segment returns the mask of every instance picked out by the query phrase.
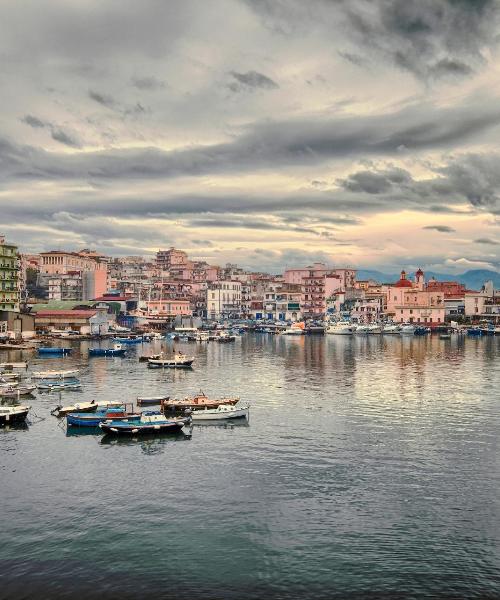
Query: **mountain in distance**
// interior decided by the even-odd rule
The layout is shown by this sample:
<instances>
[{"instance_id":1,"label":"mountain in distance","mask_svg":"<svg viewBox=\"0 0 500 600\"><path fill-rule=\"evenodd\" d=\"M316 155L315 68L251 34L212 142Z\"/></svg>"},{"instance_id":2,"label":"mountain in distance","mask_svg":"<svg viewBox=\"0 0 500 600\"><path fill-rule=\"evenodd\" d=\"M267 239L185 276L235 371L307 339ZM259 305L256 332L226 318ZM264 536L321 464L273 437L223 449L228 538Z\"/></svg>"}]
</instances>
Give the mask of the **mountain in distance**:
<instances>
[{"instance_id":1,"label":"mountain in distance","mask_svg":"<svg viewBox=\"0 0 500 600\"><path fill-rule=\"evenodd\" d=\"M440 273L429 271L425 271L426 282L433 277L439 281L455 281L465 284L468 290L480 290L486 281L492 280L495 289L500 289L500 273L496 271L480 269L470 270L458 275L454 274ZM363 280L372 279L381 283L393 283L399 280L401 273L393 274L384 273L376 270L369 270L359 269L357 275L357 280ZM414 280L414 273L407 273L409 279Z\"/></svg>"}]
</instances>

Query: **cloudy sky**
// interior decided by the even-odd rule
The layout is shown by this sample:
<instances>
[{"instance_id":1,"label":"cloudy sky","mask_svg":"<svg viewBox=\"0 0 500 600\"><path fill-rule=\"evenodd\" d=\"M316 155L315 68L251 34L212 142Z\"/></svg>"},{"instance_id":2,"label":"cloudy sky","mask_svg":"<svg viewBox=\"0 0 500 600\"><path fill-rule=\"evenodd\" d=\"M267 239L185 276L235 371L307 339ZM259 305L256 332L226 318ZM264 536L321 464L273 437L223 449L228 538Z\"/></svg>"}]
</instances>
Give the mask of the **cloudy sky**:
<instances>
[{"instance_id":1,"label":"cloudy sky","mask_svg":"<svg viewBox=\"0 0 500 600\"><path fill-rule=\"evenodd\" d=\"M0 23L0 231L26 251L91 247L112 255L148 254L172 244L212 263L237 262L248 267L272 270L322 259L330 263L394 271L402 265L459 273L470 268L500 268L500 3L495 0L145 0L5 0Z\"/></svg>"}]
</instances>

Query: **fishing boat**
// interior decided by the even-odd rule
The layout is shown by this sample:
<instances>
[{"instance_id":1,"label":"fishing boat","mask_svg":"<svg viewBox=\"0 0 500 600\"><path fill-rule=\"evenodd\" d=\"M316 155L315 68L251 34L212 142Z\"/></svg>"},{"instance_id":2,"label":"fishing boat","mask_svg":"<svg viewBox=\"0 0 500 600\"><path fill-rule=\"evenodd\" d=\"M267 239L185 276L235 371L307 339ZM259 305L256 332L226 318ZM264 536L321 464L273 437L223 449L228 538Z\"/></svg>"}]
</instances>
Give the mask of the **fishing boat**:
<instances>
[{"instance_id":1,"label":"fishing boat","mask_svg":"<svg viewBox=\"0 0 500 600\"><path fill-rule=\"evenodd\" d=\"M106 356L112 356L110 357L118 356L122 356L125 354L126 350L120 343L115 343L112 348L93 348L89 349L89 357L94 356L94 357L99 356L99 357Z\"/></svg>"},{"instance_id":2,"label":"fishing boat","mask_svg":"<svg viewBox=\"0 0 500 600\"><path fill-rule=\"evenodd\" d=\"M39 347L37 350L40 355L53 355L58 356L63 355L70 354L72 350L72 348L59 347Z\"/></svg>"},{"instance_id":3,"label":"fishing boat","mask_svg":"<svg viewBox=\"0 0 500 600\"><path fill-rule=\"evenodd\" d=\"M13 369L27 369L28 365L26 361L23 361L19 362L14 362L0 363L0 369L8 369L6 370Z\"/></svg>"},{"instance_id":4,"label":"fishing boat","mask_svg":"<svg viewBox=\"0 0 500 600\"><path fill-rule=\"evenodd\" d=\"M351 322L347 321L338 321L329 325L326 329L326 334L343 335L351 335L355 332L356 328Z\"/></svg>"},{"instance_id":5,"label":"fishing boat","mask_svg":"<svg viewBox=\"0 0 500 600\"><path fill-rule=\"evenodd\" d=\"M79 369L70 369L66 370L56 370L36 371L31 374L31 377L35 379L55 379L73 377L79 373Z\"/></svg>"},{"instance_id":6,"label":"fishing boat","mask_svg":"<svg viewBox=\"0 0 500 600\"><path fill-rule=\"evenodd\" d=\"M0 425L5 425L15 423L23 423L27 416L31 407L29 406L0 406Z\"/></svg>"},{"instance_id":7,"label":"fishing boat","mask_svg":"<svg viewBox=\"0 0 500 600\"><path fill-rule=\"evenodd\" d=\"M126 419L130 421L134 420L138 420L142 417L140 413L127 412L125 404L121 406L113 407L99 407L93 412L78 412L66 414L66 422L68 427L72 426L81 427L98 427L101 422L109 420L122 420Z\"/></svg>"},{"instance_id":8,"label":"fishing boat","mask_svg":"<svg viewBox=\"0 0 500 600\"><path fill-rule=\"evenodd\" d=\"M99 426L104 433L116 435L138 435L164 433L174 433L178 432L187 424L191 421L190 417L167 418L160 411L146 411L141 414L140 420L114 420L101 422Z\"/></svg>"},{"instance_id":9,"label":"fishing boat","mask_svg":"<svg viewBox=\"0 0 500 600\"><path fill-rule=\"evenodd\" d=\"M77 403L73 405L64 406L60 405L56 406L51 412L51 414L57 417L62 417L69 413L75 413L92 412L97 411L98 405L94 400L89 402L85 402Z\"/></svg>"},{"instance_id":10,"label":"fishing boat","mask_svg":"<svg viewBox=\"0 0 500 600\"><path fill-rule=\"evenodd\" d=\"M164 401L161 406L165 410L182 411L187 409L208 408L216 408L221 405L236 405L240 399L239 397L231 397L227 398L211 399L202 392L193 397L187 397L183 399L175 399Z\"/></svg>"},{"instance_id":11,"label":"fishing boat","mask_svg":"<svg viewBox=\"0 0 500 600\"><path fill-rule=\"evenodd\" d=\"M12 386L8 387L0 387L0 397L5 398L15 399L24 396L30 396L36 388L36 386L19 386L15 387Z\"/></svg>"},{"instance_id":12,"label":"fishing boat","mask_svg":"<svg viewBox=\"0 0 500 600\"><path fill-rule=\"evenodd\" d=\"M169 400L169 395L163 396L137 397L136 401L138 406L156 405L160 405L165 402Z\"/></svg>"},{"instance_id":13,"label":"fishing boat","mask_svg":"<svg viewBox=\"0 0 500 600\"><path fill-rule=\"evenodd\" d=\"M161 355L156 359L148 358L148 367L153 368L187 368L191 367L194 361L194 357L185 355L180 352L170 358L166 358Z\"/></svg>"},{"instance_id":14,"label":"fishing boat","mask_svg":"<svg viewBox=\"0 0 500 600\"><path fill-rule=\"evenodd\" d=\"M80 380L76 378L70 378L66 379L52 379L42 380L37 384L37 388L41 390L55 391L69 389L79 389L81 386Z\"/></svg>"},{"instance_id":15,"label":"fishing boat","mask_svg":"<svg viewBox=\"0 0 500 600\"><path fill-rule=\"evenodd\" d=\"M191 417L194 422L208 420L212 421L215 420L225 420L241 418L248 418L249 414L249 405L243 406L220 405L216 408L204 408L191 411Z\"/></svg>"}]
</instances>

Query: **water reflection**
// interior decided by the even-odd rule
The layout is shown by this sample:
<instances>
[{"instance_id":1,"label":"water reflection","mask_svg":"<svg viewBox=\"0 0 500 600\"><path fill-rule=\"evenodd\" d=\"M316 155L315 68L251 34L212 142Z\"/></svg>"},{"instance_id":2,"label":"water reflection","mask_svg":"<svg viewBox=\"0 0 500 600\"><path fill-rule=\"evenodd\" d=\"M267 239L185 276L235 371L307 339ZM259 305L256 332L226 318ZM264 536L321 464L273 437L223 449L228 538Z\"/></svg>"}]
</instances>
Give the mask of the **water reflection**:
<instances>
[{"instance_id":1,"label":"water reflection","mask_svg":"<svg viewBox=\"0 0 500 600\"><path fill-rule=\"evenodd\" d=\"M131 446L140 446L142 453L150 455L160 454L166 451L171 443L191 440L191 433L180 432L175 434L153 434L138 436L117 436L106 434L100 439L100 444L104 446L118 446L122 447Z\"/></svg>"}]
</instances>

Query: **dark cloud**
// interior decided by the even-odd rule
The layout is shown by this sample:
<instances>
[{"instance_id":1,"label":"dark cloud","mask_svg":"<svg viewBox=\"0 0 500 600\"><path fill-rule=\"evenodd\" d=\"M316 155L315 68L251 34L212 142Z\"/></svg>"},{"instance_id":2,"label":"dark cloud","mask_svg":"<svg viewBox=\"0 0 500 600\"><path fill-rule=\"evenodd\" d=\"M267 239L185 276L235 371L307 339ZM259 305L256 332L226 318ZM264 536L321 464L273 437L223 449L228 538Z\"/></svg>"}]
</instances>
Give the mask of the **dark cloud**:
<instances>
[{"instance_id":1,"label":"dark cloud","mask_svg":"<svg viewBox=\"0 0 500 600\"><path fill-rule=\"evenodd\" d=\"M116 101L109 95L98 92L91 90L89 90L88 94L91 99L105 107L110 108L114 108L116 105Z\"/></svg>"},{"instance_id":2,"label":"dark cloud","mask_svg":"<svg viewBox=\"0 0 500 600\"><path fill-rule=\"evenodd\" d=\"M431 226L427 226L423 227L423 229L428 230L433 230L437 231L441 233L452 233L456 231L455 229L449 226L441 225L429 225Z\"/></svg>"},{"instance_id":3,"label":"dark cloud","mask_svg":"<svg viewBox=\"0 0 500 600\"><path fill-rule=\"evenodd\" d=\"M489 238L479 238L474 240L474 243L489 245L493 245L495 246L500 245L500 242L498 241L493 240Z\"/></svg>"},{"instance_id":4,"label":"dark cloud","mask_svg":"<svg viewBox=\"0 0 500 600\"><path fill-rule=\"evenodd\" d=\"M132 85L137 88L141 90L150 90L152 91L162 89L166 87L165 82L159 79L154 76L145 76L141 77L132 77Z\"/></svg>"},{"instance_id":5,"label":"dark cloud","mask_svg":"<svg viewBox=\"0 0 500 600\"><path fill-rule=\"evenodd\" d=\"M411 175L405 170L397 168L393 168L385 171L363 171L352 174L346 179L340 179L337 183L345 189L354 192L362 192L370 194L379 194L387 192L392 189L394 184L399 185L412 182Z\"/></svg>"},{"instance_id":6,"label":"dark cloud","mask_svg":"<svg viewBox=\"0 0 500 600\"><path fill-rule=\"evenodd\" d=\"M46 124L41 120L34 116L30 115L26 115L20 120L23 122L34 128L44 128Z\"/></svg>"},{"instance_id":7,"label":"dark cloud","mask_svg":"<svg viewBox=\"0 0 500 600\"><path fill-rule=\"evenodd\" d=\"M233 83L231 89L241 89L242 87L252 89L264 89L269 90L276 89L279 87L277 83L265 75L256 71L249 71L245 73L240 73L233 71L229 74L238 82L235 88Z\"/></svg>"},{"instance_id":8,"label":"dark cloud","mask_svg":"<svg viewBox=\"0 0 500 600\"><path fill-rule=\"evenodd\" d=\"M69 131L48 121L44 121L32 115L26 115L20 120L35 129L49 129L52 139L65 145L74 148L81 148L81 143L76 135Z\"/></svg>"}]
</instances>

